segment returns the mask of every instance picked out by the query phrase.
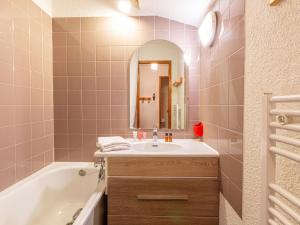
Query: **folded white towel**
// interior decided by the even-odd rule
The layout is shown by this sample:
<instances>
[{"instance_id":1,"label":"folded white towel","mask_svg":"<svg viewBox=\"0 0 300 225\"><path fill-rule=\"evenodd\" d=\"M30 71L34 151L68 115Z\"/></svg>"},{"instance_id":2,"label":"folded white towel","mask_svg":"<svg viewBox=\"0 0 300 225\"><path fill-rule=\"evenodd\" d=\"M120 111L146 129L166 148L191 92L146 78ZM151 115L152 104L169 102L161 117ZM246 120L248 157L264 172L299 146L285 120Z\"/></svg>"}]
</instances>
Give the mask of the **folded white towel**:
<instances>
[{"instance_id":1,"label":"folded white towel","mask_svg":"<svg viewBox=\"0 0 300 225\"><path fill-rule=\"evenodd\" d=\"M128 150L129 150L129 146L120 146L122 145L118 146L107 147L101 150L103 152L117 151Z\"/></svg>"},{"instance_id":2,"label":"folded white towel","mask_svg":"<svg viewBox=\"0 0 300 225\"><path fill-rule=\"evenodd\" d=\"M119 136L115 136L113 137L98 137L98 145L100 149L100 150L105 151L112 151L121 150L125 150L129 149L131 145L130 142Z\"/></svg>"}]
</instances>

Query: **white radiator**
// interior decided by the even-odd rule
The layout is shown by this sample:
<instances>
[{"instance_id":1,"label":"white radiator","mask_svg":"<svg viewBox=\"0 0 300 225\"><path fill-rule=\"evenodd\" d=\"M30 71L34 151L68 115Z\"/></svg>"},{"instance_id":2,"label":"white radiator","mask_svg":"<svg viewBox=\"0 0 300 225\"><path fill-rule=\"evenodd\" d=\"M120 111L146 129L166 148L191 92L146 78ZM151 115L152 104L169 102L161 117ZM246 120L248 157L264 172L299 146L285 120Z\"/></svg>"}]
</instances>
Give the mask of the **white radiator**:
<instances>
[{"instance_id":1,"label":"white radiator","mask_svg":"<svg viewBox=\"0 0 300 225\"><path fill-rule=\"evenodd\" d=\"M276 131L281 130L296 132L300 132L300 125L295 118L300 116L300 111L299 105L300 101L300 95L280 96L272 96L272 94L265 94L264 99L264 139L262 148L263 170L263 176L264 180L263 187L263 195L262 224L279 225L283 224L286 225L292 225L290 218L292 219L300 224L300 215L295 210L295 208L300 208L300 199L288 191L278 185L275 180L276 160L276 155L279 155L293 161L300 163L300 155L296 153L283 148L278 146L278 144L282 143L286 146L291 146L300 149L300 139L292 137L286 133L288 135L282 134L277 134ZM299 108L299 109L283 109L279 108L279 103L291 104L292 108ZM286 199L285 203L278 197ZM296 103L296 107L292 106Z\"/></svg>"}]
</instances>

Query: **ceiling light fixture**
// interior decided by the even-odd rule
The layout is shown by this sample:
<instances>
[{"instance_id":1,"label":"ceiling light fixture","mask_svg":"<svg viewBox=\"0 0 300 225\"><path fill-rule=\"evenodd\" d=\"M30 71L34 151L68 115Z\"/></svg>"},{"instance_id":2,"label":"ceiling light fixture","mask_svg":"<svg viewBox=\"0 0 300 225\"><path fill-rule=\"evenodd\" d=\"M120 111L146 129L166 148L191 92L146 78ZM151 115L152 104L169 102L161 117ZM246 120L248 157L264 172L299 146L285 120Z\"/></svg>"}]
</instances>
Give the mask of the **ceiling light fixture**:
<instances>
[{"instance_id":1,"label":"ceiling light fixture","mask_svg":"<svg viewBox=\"0 0 300 225\"><path fill-rule=\"evenodd\" d=\"M126 14L130 12L132 5L130 0L119 0L118 3L118 7L121 12Z\"/></svg>"}]
</instances>

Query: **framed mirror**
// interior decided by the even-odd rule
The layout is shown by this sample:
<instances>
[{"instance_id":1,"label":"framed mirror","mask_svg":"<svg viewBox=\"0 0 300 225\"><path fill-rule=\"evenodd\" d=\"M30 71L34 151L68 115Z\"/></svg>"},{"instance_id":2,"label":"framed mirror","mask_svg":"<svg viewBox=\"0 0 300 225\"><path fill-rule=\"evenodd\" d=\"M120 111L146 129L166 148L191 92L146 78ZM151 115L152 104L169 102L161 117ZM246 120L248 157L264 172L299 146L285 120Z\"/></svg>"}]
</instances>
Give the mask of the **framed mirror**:
<instances>
[{"instance_id":1,"label":"framed mirror","mask_svg":"<svg viewBox=\"0 0 300 225\"><path fill-rule=\"evenodd\" d=\"M133 55L130 62L129 79L130 89L130 128L135 129L135 128L150 129L154 127L161 129L184 129L186 126L187 84L186 86L188 68L184 61L184 55L181 49L173 43L163 40L153 40L140 47Z\"/></svg>"}]
</instances>

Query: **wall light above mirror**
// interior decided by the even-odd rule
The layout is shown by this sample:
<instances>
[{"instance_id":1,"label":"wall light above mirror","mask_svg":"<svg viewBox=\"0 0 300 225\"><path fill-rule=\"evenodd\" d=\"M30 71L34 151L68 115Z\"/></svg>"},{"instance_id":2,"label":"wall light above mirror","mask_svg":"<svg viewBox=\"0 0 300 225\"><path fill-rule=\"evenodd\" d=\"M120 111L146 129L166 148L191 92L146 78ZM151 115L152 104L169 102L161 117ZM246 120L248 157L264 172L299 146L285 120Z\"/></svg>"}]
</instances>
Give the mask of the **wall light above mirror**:
<instances>
[{"instance_id":1,"label":"wall light above mirror","mask_svg":"<svg viewBox=\"0 0 300 225\"><path fill-rule=\"evenodd\" d=\"M215 38L217 31L217 16L216 12L212 11L210 11L205 17L198 31L198 32L202 45L205 47L211 46Z\"/></svg>"},{"instance_id":2,"label":"wall light above mirror","mask_svg":"<svg viewBox=\"0 0 300 225\"><path fill-rule=\"evenodd\" d=\"M186 126L186 111L187 99L186 95L187 91L186 83L187 77L187 66L185 63L185 58L181 49L176 45L168 41L162 40L155 40L147 43L138 49L133 55L130 62L130 70L129 74L130 88L130 128L135 129L135 128L152 129L153 127L157 127L161 129L184 129Z\"/></svg>"}]
</instances>

